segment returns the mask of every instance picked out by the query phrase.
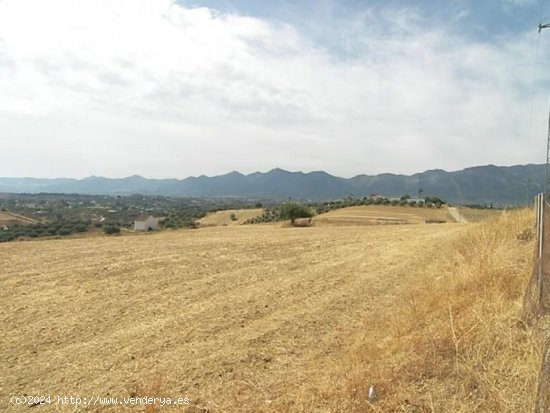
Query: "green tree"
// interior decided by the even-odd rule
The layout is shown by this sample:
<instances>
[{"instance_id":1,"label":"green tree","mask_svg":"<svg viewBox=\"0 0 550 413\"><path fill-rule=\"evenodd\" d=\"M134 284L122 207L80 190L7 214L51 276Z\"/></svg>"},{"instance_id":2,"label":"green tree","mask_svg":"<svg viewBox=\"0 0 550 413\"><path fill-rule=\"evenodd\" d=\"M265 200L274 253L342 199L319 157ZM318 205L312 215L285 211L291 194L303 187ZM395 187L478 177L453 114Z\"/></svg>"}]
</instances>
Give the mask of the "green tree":
<instances>
[{"instance_id":1,"label":"green tree","mask_svg":"<svg viewBox=\"0 0 550 413\"><path fill-rule=\"evenodd\" d=\"M430 202L434 204L441 203L439 204L444 204L445 202L445 201L437 197L433 196L428 196L424 198L426 203Z\"/></svg>"},{"instance_id":2,"label":"green tree","mask_svg":"<svg viewBox=\"0 0 550 413\"><path fill-rule=\"evenodd\" d=\"M310 218L313 216L313 212L307 206L295 203L290 202L284 204L280 206L279 210L279 214L282 219L290 219L292 225L294 225L296 218Z\"/></svg>"}]
</instances>

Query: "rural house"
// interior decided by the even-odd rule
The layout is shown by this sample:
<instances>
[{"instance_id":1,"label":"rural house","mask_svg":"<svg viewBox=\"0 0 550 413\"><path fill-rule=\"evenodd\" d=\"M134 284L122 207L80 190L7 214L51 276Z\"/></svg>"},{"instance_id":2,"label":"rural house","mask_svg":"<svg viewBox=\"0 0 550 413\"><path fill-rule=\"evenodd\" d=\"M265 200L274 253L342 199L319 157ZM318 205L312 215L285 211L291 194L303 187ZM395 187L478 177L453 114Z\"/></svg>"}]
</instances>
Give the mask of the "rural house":
<instances>
[{"instance_id":1,"label":"rural house","mask_svg":"<svg viewBox=\"0 0 550 413\"><path fill-rule=\"evenodd\" d=\"M153 216L148 215L150 216L143 216L139 217L134 220L134 231L143 231L156 230L158 227L158 219L153 217Z\"/></svg>"}]
</instances>

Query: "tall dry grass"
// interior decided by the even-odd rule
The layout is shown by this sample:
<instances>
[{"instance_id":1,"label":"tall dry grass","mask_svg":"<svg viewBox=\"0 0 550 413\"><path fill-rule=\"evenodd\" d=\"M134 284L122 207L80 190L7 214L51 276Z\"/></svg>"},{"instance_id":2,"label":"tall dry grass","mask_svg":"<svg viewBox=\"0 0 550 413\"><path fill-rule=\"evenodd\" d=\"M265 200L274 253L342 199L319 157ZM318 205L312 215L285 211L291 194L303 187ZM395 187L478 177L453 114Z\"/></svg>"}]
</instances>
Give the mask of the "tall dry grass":
<instances>
[{"instance_id":1,"label":"tall dry grass","mask_svg":"<svg viewBox=\"0 0 550 413\"><path fill-rule=\"evenodd\" d=\"M537 376L541 357L542 337L538 329L528 327L520 318L522 298L531 270L534 244L533 240L525 239L525 230L533 228L533 215L529 210L503 213L487 222L468 225L458 238L442 245L431 264L421 269L410 269L419 272L417 284L400 291L400 297L393 308L366 321L364 334L354 345L344 364L344 377L332 377L333 389L318 393L332 411L381 412L525 412L533 410ZM375 402L367 399L368 387L375 384L379 397Z\"/></svg>"}]
</instances>

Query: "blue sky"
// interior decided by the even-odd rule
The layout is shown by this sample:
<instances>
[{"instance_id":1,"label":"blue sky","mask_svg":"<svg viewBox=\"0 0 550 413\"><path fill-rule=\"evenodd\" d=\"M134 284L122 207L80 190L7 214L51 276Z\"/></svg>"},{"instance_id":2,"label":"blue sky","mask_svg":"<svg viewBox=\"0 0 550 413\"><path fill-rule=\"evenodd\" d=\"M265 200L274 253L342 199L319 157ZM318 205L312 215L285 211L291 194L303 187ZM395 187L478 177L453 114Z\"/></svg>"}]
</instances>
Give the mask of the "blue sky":
<instances>
[{"instance_id":1,"label":"blue sky","mask_svg":"<svg viewBox=\"0 0 550 413\"><path fill-rule=\"evenodd\" d=\"M409 9L419 14L427 21L431 20L436 24L446 24L450 30L481 40L489 40L494 37L533 29L539 22L540 18L544 19L548 17L550 3L537 0L432 0L416 1L394 0L351 0L335 1L317 0L277 1L263 2L255 0L217 0L191 1L179 0L180 5L208 7L228 13L235 13L299 24L305 20L313 20L315 24L330 23L337 19L344 20L369 8L381 10L390 9Z\"/></svg>"},{"instance_id":2,"label":"blue sky","mask_svg":"<svg viewBox=\"0 0 550 413\"><path fill-rule=\"evenodd\" d=\"M330 1L170 0L0 0L0 125L3 154L0 176L75 177L94 175L118 177L136 174L155 178L222 174L236 169L244 173L280 168L305 171L322 170L341 176L389 172L412 173L437 168L449 170L490 163L501 165L544 162L550 83L550 30L537 35L537 23L550 21L550 1L527 0L475 1Z\"/></svg>"}]
</instances>

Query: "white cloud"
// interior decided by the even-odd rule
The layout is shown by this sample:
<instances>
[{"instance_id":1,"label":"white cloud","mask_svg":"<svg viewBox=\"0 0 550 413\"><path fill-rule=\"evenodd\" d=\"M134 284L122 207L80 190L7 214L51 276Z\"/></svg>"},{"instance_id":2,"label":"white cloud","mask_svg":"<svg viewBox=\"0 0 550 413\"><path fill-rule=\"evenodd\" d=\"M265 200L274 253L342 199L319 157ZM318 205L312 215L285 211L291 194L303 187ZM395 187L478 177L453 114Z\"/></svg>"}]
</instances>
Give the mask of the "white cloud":
<instances>
[{"instance_id":1,"label":"white cloud","mask_svg":"<svg viewBox=\"0 0 550 413\"><path fill-rule=\"evenodd\" d=\"M476 44L449 34L443 27L427 26L419 13L412 10L367 10L342 26L332 28L349 47L339 52L309 40L301 29L284 23L221 13L205 8L187 8L167 0L25 0L0 0L0 127L4 152L0 176L70 176L101 175L122 176L138 173L152 178L223 173L233 169L249 172L278 166L294 170L324 170L344 176L388 171L409 173L431 168L455 169L481 163L507 164L542 161L545 97L536 93L534 105L530 100L534 40L524 35L495 44ZM533 135L529 140L527 130L531 108L536 108Z\"/></svg>"},{"instance_id":2,"label":"white cloud","mask_svg":"<svg viewBox=\"0 0 550 413\"><path fill-rule=\"evenodd\" d=\"M537 3L537 0L504 0L505 2L514 6L519 7L529 6L533 5Z\"/></svg>"}]
</instances>

